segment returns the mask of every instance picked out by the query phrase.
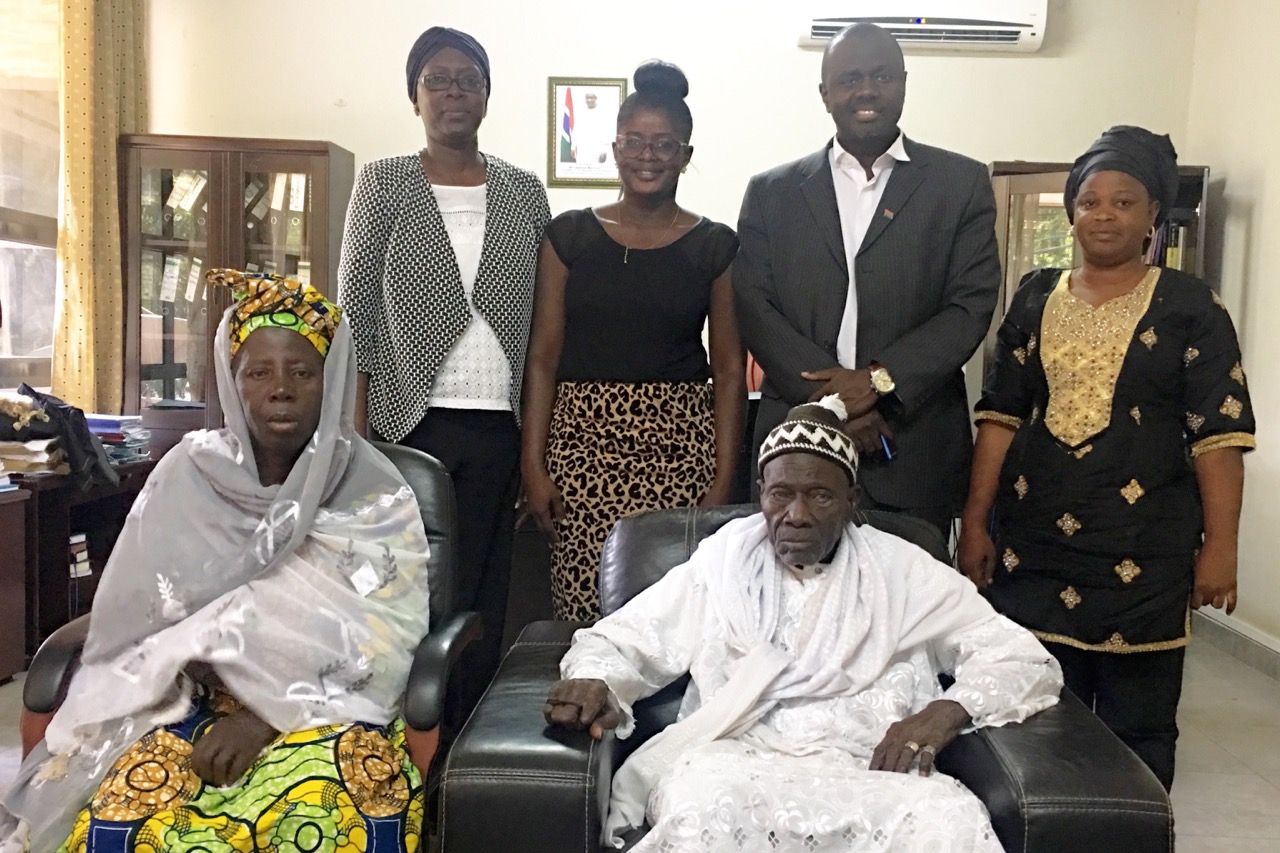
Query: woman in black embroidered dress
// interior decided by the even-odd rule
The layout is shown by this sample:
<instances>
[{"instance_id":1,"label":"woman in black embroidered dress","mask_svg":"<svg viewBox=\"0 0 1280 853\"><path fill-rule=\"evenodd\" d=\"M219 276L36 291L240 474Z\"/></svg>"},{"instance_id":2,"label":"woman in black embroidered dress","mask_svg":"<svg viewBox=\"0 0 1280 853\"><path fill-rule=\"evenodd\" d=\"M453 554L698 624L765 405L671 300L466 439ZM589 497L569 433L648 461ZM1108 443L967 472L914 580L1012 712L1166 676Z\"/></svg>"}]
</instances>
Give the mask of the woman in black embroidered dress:
<instances>
[{"instance_id":1,"label":"woman in black embroidered dress","mask_svg":"<svg viewBox=\"0 0 1280 853\"><path fill-rule=\"evenodd\" d=\"M1167 788L1172 785L1183 657L1189 633L1189 608L1208 604L1232 612L1236 601L1237 536L1243 484L1242 452L1254 446L1254 421L1234 327L1225 308L1205 282L1175 270L1147 266L1143 242L1169 212L1177 193L1176 155L1168 139L1138 128L1116 127L1106 133L1074 164L1063 198L1079 239L1084 262L1073 270L1039 269L1025 277L999 330L996 360L977 408L978 436L959 549L960 567L1003 613L1034 631L1062 663L1066 684L1148 764Z\"/></svg>"}]
</instances>

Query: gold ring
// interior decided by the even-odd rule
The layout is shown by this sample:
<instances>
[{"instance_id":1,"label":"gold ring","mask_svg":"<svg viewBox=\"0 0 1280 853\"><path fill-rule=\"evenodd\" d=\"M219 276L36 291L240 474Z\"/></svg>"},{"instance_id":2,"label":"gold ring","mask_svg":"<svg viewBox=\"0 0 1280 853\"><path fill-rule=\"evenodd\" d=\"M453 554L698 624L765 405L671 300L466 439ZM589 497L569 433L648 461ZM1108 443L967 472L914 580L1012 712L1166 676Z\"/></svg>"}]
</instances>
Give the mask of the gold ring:
<instances>
[{"instance_id":1,"label":"gold ring","mask_svg":"<svg viewBox=\"0 0 1280 853\"><path fill-rule=\"evenodd\" d=\"M921 748L919 744L913 741L909 741L905 743L905 747L912 751L913 754L919 752Z\"/></svg>"},{"instance_id":2,"label":"gold ring","mask_svg":"<svg viewBox=\"0 0 1280 853\"><path fill-rule=\"evenodd\" d=\"M930 754L932 756L936 755L936 750L932 745L926 745L921 748L921 752Z\"/></svg>"}]
</instances>

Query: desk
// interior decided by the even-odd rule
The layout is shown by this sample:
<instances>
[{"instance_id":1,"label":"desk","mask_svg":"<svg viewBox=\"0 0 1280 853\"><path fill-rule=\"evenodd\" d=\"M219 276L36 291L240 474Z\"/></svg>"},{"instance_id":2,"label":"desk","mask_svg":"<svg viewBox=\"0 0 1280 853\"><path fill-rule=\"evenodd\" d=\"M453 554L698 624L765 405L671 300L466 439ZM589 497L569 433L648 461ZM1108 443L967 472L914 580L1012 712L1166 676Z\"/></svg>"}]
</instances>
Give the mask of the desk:
<instances>
[{"instance_id":1,"label":"desk","mask_svg":"<svg viewBox=\"0 0 1280 853\"><path fill-rule=\"evenodd\" d=\"M71 477L51 474L32 474L13 477L30 499L26 505L26 654L32 656L46 637L65 623L89 610L98 580L133 503L155 465L154 461L141 461L118 466L119 486L95 485L86 490L79 488ZM82 578L69 578L69 536L77 532L86 533L92 575Z\"/></svg>"},{"instance_id":2,"label":"desk","mask_svg":"<svg viewBox=\"0 0 1280 853\"><path fill-rule=\"evenodd\" d=\"M25 506L29 501L28 493L19 490L0 493L0 684L26 668L25 639L26 606L24 593L26 564Z\"/></svg>"}]
</instances>

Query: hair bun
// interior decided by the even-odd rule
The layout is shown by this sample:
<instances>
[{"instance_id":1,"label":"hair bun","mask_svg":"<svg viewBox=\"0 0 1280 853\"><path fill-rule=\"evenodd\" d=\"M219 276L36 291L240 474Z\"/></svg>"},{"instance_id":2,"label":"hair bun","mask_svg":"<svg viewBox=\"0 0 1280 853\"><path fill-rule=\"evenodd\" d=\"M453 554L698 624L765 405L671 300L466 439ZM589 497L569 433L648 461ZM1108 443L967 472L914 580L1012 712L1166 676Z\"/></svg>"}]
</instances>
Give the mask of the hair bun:
<instances>
[{"instance_id":1,"label":"hair bun","mask_svg":"<svg viewBox=\"0 0 1280 853\"><path fill-rule=\"evenodd\" d=\"M640 93L671 96L682 100L689 94L688 80L680 68L672 63L654 59L641 64L633 74L636 92Z\"/></svg>"}]
</instances>

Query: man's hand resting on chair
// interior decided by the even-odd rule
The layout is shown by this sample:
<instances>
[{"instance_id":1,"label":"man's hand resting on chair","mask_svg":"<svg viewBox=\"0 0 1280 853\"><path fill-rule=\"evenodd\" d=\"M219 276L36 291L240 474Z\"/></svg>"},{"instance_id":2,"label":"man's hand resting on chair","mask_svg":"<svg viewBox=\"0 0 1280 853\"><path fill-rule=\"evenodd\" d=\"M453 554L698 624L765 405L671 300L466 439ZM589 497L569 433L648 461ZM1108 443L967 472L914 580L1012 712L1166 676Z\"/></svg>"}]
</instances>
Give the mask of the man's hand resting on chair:
<instances>
[{"instance_id":1,"label":"man's hand resting on chair","mask_svg":"<svg viewBox=\"0 0 1280 853\"><path fill-rule=\"evenodd\" d=\"M915 759L919 757L919 776L929 776L932 772L935 757L971 722L970 714L956 701L942 699L931 702L921 711L890 725L885 736L874 751L869 770L907 773Z\"/></svg>"},{"instance_id":2,"label":"man's hand resting on chair","mask_svg":"<svg viewBox=\"0 0 1280 853\"><path fill-rule=\"evenodd\" d=\"M191 756L192 768L203 781L218 787L231 785L242 777L279 733L249 710L242 709L214 722L195 743Z\"/></svg>"},{"instance_id":3,"label":"man's hand resting on chair","mask_svg":"<svg viewBox=\"0 0 1280 853\"><path fill-rule=\"evenodd\" d=\"M575 730L589 729L591 736L597 740L602 739L606 731L616 728L621 720L621 713L617 703L604 681L596 679L565 679L553 684L544 707L544 716L548 724L561 726Z\"/></svg>"}]
</instances>

